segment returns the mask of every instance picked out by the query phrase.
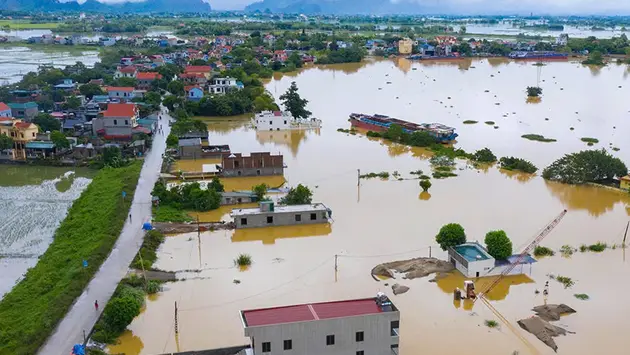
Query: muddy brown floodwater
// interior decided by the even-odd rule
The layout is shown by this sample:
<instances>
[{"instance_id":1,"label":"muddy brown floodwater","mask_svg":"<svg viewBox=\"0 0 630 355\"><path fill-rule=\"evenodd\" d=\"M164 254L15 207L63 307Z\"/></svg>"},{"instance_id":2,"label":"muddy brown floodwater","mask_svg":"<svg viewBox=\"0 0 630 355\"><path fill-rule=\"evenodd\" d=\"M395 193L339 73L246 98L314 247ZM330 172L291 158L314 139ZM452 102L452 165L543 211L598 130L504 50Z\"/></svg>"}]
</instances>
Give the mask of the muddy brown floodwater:
<instances>
[{"instance_id":1,"label":"muddy brown floodwater","mask_svg":"<svg viewBox=\"0 0 630 355\"><path fill-rule=\"evenodd\" d=\"M120 345L111 348L112 353L147 354L221 347L246 343L238 313L240 309L371 296L382 290L391 296L391 288L371 278L370 270L379 263L428 256L430 245L434 257L445 258L445 253L435 246L434 237L441 225L456 221L465 227L469 240L482 240L488 230L503 229L512 238L515 250L521 250L543 226L566 208L570 212L542 244L558 250L564 244L605 242L619 244L628 218L629 194L599 188L570 186L547 182L541 178L499 171L495 166L477 171L460 162L457 177L434 181L429 193L422 194L417 180L364 180L357 188L357 168L363 172L398 171L404 179L411 178L410 171L430 170L426 151L337 132L336 128L349 128L348 115L353 112L380 113L418 122L441 122L456 127L460 136L456 145L468 151L488 147L499 156L516 156L530 160L541 168L566 153L588 148L579 138L594 137L601 141L592 148L614 146L621 149L613 154L630 163L630 141L624 137L630 128L629 85L626 66L611 65L593 70L573 62L559 62L540 67L498 59L433 63L414 63L401 59L311 69L271 80L266 87L276 98L295 80L311 111L324 121L321 131L257 133L243 124L213 122L209 124L211 144L230 144L233 152L270 151L285 154L287 185L307 184L314 189L314 199L332 208L334 221L330 227L307 226L241 231L219 231L168 237L159 252L158 268L174 271L201 269L199 273L180 272L185 281L166 284L164 289L131 324ZM556 338L560 354L627 354L621 333L630 312L630 304L620 296L630 293L629 264L621 248L598 253L577 253L568 259L558 255L537 261L528 275L508 278L488 295L490 301L542 355L554 352L515 324L517 320L533 315L532 308L543 303L541 291L549 273L571 277L576 285L568 289L551 279L549 302L570 304L578 312L556 323L577 335ZM391 298L401 312L401 354L453 354L461 352L480 354L529 354L527 348L504 324L497 330L484 327L485 319L498 319L481 302L453 304L452 289L463 286L464 277L454 274L431 284L427 278L394 281L411 288L409 292ZM525 88L539 82L545 93L540 103L526 103ZM241 252L253 257L253 265L245 272L233 267L233 259ZM520 138L530 132L559 140L554 143L540 143ZM173 337L173 302L179 305L179 337ZM588 293L589 301L575 300L573 293ZM339 254L339 272L334 275L334 255ZM227 208L210 216L226 218ZM482 122L495 120L498 130ZM464 120L480 121L475 125L463 125Z\"/></svg>"}]
</instances>

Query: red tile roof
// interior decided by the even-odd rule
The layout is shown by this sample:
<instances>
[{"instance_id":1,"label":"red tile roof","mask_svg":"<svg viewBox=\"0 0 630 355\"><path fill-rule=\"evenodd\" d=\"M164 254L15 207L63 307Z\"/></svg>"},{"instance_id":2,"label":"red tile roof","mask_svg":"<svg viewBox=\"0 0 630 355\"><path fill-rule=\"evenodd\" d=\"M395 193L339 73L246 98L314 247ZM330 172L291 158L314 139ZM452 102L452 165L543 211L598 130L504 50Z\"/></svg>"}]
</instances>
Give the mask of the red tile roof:
<instances>
[{"instance_id":1,"label":"red tile roof","mask_svg":"<svg viewBox=\"0 0 630 355\"><path fill-rule=\"evenodd\" d=\"M154 72L140 72L136 75L136 79L141 80L152 80L161 79L161 74Z\"/></svg>"},{"instance_id":2,"label":"red tile roof","mask_svg":"<svg viewBox=\"0 0 630 355\"><path fill-rule=\"evenodd\" d=\"M376 303L374 298L363 299L306 304L263 309L259 309L242 311L242 315L247 326L260 326L280 324L336 318L356 316L382 313L381 309Z\"/></svg>"},{"instance_id":3,"label":"red tile roof","mask_svg":"<svg viewBox=\"0 0 630 355\"><path fill-rule=\"evenodd\" d=\"M10 107L3 102L0 102L0 111L3 111L10 110Z\"/></svg>"},{"instance_id":4,"label":"red tile roof","mask_svg":"<svg viewBox=\"0 0 630 355\"><path fill-rule=\"evenodd\" d=\"M185 71L185 73L207 73L211 72L211 67L209 66L186 66Z\"/></svg>"},{"instance_id":5,"label":"red tile roof","mask_svg":"<svg viewBox=\"0 0 630 355\"><path fill-rule=\"evenodd\" d=\"M31 127L32 123L26 122L18 122L14 124L15 127L19 129L27 129Z\"/></svg>"},{"instance_id":6,"label":"red tile roof","mask_svg":"<svg viewBox=\"0 0 630 355\"><path fill-rule=\"evenodd\" d=\"M183 78L205 78L205 76L201 73L183 73L178 75L180 76L178 77Z\"/></svg>"},{"instance_id":7,"label":"red tile roof","mask_svg":"<svg viewBox=\"0 0 630 355\"><path fill-rule=\"evenodd\" d=\"M109 103L107 109L107 110L103 112L103 117L133 117L136 113L135 109L136 105L132 104Z\"/></svg>"},{"instance_id":8,"label":"red tile roof","mask_svg":"<svg viewBox=\"0 0 630 355\"><path fill-rule=\"evenodd\" d=\"M107 92L115 91L132 92L133 92L134 88L132 87L108 87L106 88Z\"/></svg>"},{"instance_id":9,"label":"red tile roof","mask_svg":"<svg viewBox=\"0 0 630 355\"><path fill-rule=\"evenodd\" d=\"M133 73L137 71L136 67L132 66L128 66L117 69L122 73Z\"/></svg>"}]
</instances>

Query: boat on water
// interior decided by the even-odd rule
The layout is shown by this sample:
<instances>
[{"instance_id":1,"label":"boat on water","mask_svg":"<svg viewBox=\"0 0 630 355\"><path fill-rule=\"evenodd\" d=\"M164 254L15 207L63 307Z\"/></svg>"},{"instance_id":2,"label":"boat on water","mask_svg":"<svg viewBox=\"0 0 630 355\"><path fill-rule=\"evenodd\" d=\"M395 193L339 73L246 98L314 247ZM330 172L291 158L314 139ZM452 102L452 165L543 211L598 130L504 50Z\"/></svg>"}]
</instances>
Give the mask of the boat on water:
<instances>
[{"instance_id":1,"label":"boat on water","mask_svg":"<svg viewBox=\"0 0 630 355\"><path fill-rule=\"evenodd\" d=\"M455 140L458 135L455 131L455 128L438 123L421 123L419 124L402 120L379 114L369 115L357 113L352 113L349 120L354 128L355 127L377 132L382 132L387 130L394 124L402 127L404 132L411 133L418 131L422 131L427 132L434 137L441 143L447 143Z\"/></svg>"},{"instance_id":2,"label":"boat on water","mask_svg":"<svg viewBox=\"0 0 630 355\"><path fill-rule=\"evenodd\" d=\"M442 55L422 55L418 54L409 56L405 59L414 60L454 60L463 59L466 57L463 57L457 53L456 54Z\"/></svg>"},{"instance_id":3,"label":"boat on water","mask_svg":"<svg viewBox=\"0 0 630 355\"><path fill-rule=\"evenodd\" d=\"M530 51L532 52L524 51L516 51L511 53L507 56L511 59L518 60L564 60L568 59L568 54L550 51Z\"/></svg>"},{"instance_id":4,"label":"boat on water","mask_svg":"<svg viewBox=\"0 0 630 355\"><path fill-rule=\"evenodd\" d=\"M289 111L263 111L256 114L252 121L254 128L258 131L273 131L288 130L311 129L321 128L322 121L320 119L312 118L308 118L304 119L300 118L294 118Z\"/></svg>"}]
</instances>

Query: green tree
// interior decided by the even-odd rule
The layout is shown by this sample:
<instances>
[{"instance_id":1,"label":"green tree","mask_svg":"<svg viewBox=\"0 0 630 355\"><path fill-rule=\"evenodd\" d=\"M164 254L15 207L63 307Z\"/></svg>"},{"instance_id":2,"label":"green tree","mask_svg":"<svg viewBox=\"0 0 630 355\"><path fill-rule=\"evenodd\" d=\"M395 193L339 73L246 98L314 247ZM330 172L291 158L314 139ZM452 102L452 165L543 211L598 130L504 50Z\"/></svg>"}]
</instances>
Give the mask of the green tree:
<instances>
[{"instance_id":1,"label":"green tree","mask_svg":"<svg viewBox=\"0 0 630 355\"><path fill-rule=\"evenodd\" d=\"M156 107L160 105L162 99L160 94L159 93L150 91L145 94L143 100L146 103Z\"/></svg>"},{"instance_id":2,"label":"green tree","mask_svg":"<svg viewBox=\"0 0 630 355\"><path fill-rule=\"evenodd\" d=\"M416 131L410 134L408 142L411 145L421 147L429 147L437 143L436 139L429 133L424 131Z\"/></svg>"},{"instance_id":3,"label":"green tree","mask_svg":"<svg viewBox=\"0 0 630 355\"><path fill-rule=\"evenodd\" d=\"M311 116L311 112L305 109L307 104L308 104L308 100L301 98L298 92L296 82L292 82L290 87L280 98L286 110L290 112L294 118L307 118Z\"/></svg>"},{"instance_id":4,"label":"green tree","mask_svg":"<svg viewBox=\"0 0 630 355\"><path fill-rule=\"evenodd\" d=\"M63 106L68 109L76 109L80 107L81 105L81 100L77 97L73 95L67 98L66 97L66 101Z\"/></svg>"},{"instance_id":5,"label":"green tree","mask_svg":"<svg viewBox=\"0 0 630 355\"><path fill-rule=\"evenodd\" d=\"M66 137L64 134L59 131L52 131L50 137L51 141L54 143L57 148L61 149L65 149L70 147L70 142Z\"/></svg>"},{"instance_id":6,"label":"green tree","mask_svg":"<svg viewBox=\"0 0 630 355\"><path fill-rule=\"evenodd\" d=\"M552 163L552 164L543 170L542 177L549 180L572 184L580 184L590 182L607 181L627 175L628 171L627 167L620 159L613 156L603 149L599 150L587 150L575 153L568 154Z\"/></svg>"},{"instance_id":7,"label":"green tree","mask_svg":"<svg viewBox=\"0 0 630 355\"><path fill-rule=\"evenodd\" d=\"M307 187L301 184L296 187L290 189L286 196L281 199L280 204L293 205L310 204L312 201L312 194L311 190Z\"/></svg>"},{"instance_id":8,"label":"green tree","mask_svg":"<svg viewBox=\"0 0 630 355\"><path fill-rule=\"evenodd\" d=\"M127 77L122 77L115 80L115 86L122 87L136 87L137 85L137 81L135 78Z\"/></svg>"},{"instance_id":9,"label":"green tree","mask_svg":"<svg viewBox=\"0 0 630 355\"><path fill-rule=\"evenodd\" d=\"M478 150L474 153L473 158L475 161L485 163L492 163L497 161L497 157L493 154L491 150L487 148L483 148L483 149Z\"/></svg>"},{"instance_id":10,"label":"green tree","mask_svg":"<svg viewBox=\"0 0 630 355\"><path fill-rule=\"evenodd\" d=\"M59 131L61 128L61 124L59 120L47 113L39 113L32 122L40 127L40 131L45 132Z\"/></svg>"},{"instance_id":11,"label":"green tree","mask_svg":"<svg viewBox=\"0 0 630 355\"><path fill-rule=\"evenodd\" d=\"M217 192L225 192L224 187L219 178L215 176L208 185L208 189L211 189Z\"/></svg>"},{"instance_id":12,"label":"green tree","mask_svg":"<svg viewBox=\"0 0 630 355\"><path fill-rule=\"evenodd\" d=\"M542 95L542 89L539 87L534 87L528 86L526 90L527 92L527 96L530 97L537 97L541 95Z\"/></svg>"},{"instance_id":13,"label":"green tree","mask_svg":"<svg viewBox=\"0 0 630 355\"><path fill-rule=\"evenodd\" d=\"M165 96L162 103L165 106L170 110L168 111L174 111L176 106L178 107L182 105L183 103L183 99L174 95L168 95L166 96Z\"/></svg>"},{"instance_id":14,"label":"green tree","mask_svg":"<svg viewBox=\"0 0 630 355\"><path fill-rule=\"evenodd\" d=\"M125 291L129 293L119 297L115 297L110 300L103 313L103 319L109 332L119 333L125 330L126 328L140 312L143 303L142 299L132 294L133 291Z\"/></svg>"},{"instance_id":15,"label":"green tree","mask_svg":"<svg viewBox=\"0 0 630 355\"><path fill-rule=\"evenodd\" d=\"M535 173L538 169L533 163L524 159L512 157L502 157L499 161L500 165L502 169L511 170L516 170L531 174Z\"/></svg>"},{"instance_id":16,"label":"green tree","mask_svg":"<svg viewBox=\"0 0 630 355\"><path fill-rule=\"evenodd\" d=\"M497 260L503 260L507 258L512 255L512 243L511 241L503 230L498 230L496 231L491 231L486 234L484 241L486 245L489 254Z\"/></svg>"},{"instance_id":17,"label":"green tree","mask_svg":"<svg viewBox=\"0 0 630 355\"><path fill-rule=\"evenodd\" d=\"M296 52L294 51L288 58L288 62L294 64L295 67L297 68L301 68L303 65L302 59L300 55Z\"/></svg>"},{"instance_id":18,"label":"green tree","mask_svg":"<svg viewBox=\"0 0 630 355\"><path fill-rule=\"evenodd\" d=\"M12 149L14 143L12 138L6 135L2 134L0 134L0 150Z\"/></svg>"},{"instance_id":19,"label":"green tree","mask_svg":"<svg viewBox=\"0 0 630 355\"><path fill-rule=\"evenodd\" d=\"M432 184L429 180L425 179L422 179L419 184L422 189L426 192L432 185Z\"/></svg>"},{"instance_id":20,"label":"green tree","mask_svg":"<svg viewBox=\"0 0 630 355\"><path fill-rule=\"evenodd\" d=\"M264 199L266 194L268 190L268 185L263 183L262 184L256 185L252 187L252 190L254 194L255 194L258 201L260 201Z\"/></svg>"},{"instance_id":21,"label":"green tree","mask_svg":"<svg viewBox=\"0 0 630 355\"><path fill-rule=\"evenodd\" d=\"M436 236L436 241L440 246L443 250L447 250L449 247L453 247L462 244L466 242L466 237L464 228L460 224L454 223L450 223L443 226L440 230Z\"/></svg>"},{"instance_id":22,"label":"green tree","mask_svg":"<svg viewBox=\"0 0 630 355\"><path fill-rule=\"evenodd\" d=\"M172 94L178 96L183 96L184 94L184 86L182 82L178 81L171 81L167 86L167 90Z\"/></svg>"},{"instance_id":23,"label":"green tree","mask_svg":"<svg viewBox=\"0 0 630 355\"><path fill-rule=\"evenodd\" d=\"M122 154L120 148L115 146L106 147L103 151L103 161L105 166L109 166L114 168L118 168L124 165Z\"/></svg>"},{"instance_id":24,"label":"green tree","mask_svg":"<svg viewBox=\"0 0 630 355\"><path fill-rule=\"evenodd\" d=\"M179 142L179 138L175 135L171 133L172 134L169 134L166 140L167 147L177 147Z\"/></svg>"},{"instance_id":25,"label":"green tree","mask_svg":"<svg viewBox=\"0 0 630 355\"><path fill-rule=\"evenodd\" d=\"M103 95L103 91L99 85L95 84L88 84L81 85L79 88L80 93L86 97L87 99L91 99L96 95Z\"/></svg>"}]
</instances>

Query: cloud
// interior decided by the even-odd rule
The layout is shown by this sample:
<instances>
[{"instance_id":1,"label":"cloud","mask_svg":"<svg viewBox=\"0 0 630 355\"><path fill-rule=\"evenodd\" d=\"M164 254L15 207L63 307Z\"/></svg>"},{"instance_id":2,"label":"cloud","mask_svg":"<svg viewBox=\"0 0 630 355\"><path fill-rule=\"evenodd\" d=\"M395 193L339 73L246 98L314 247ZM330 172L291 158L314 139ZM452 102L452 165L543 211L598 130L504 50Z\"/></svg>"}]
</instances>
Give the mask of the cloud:
<instances>
[{"instance_id":1,"label":"cloud","mask_svg":"<svg viewBox=\"0 0 630 355\"><path fill-rule=\"evenodd\" d=\"M621 12L626 14L630 12L630 1L624 0L388 0L393 3L415 3L421 6L440 7L451 10L449 12L459 9L463 12L488 13L501 12L510 13L523 12L546 13L569 14L589 14L612 13Z\"/></svg>"}]
</instances>

